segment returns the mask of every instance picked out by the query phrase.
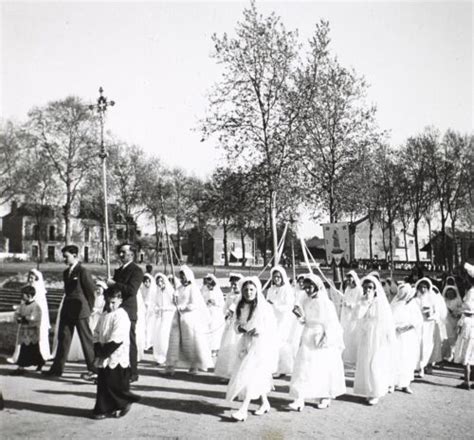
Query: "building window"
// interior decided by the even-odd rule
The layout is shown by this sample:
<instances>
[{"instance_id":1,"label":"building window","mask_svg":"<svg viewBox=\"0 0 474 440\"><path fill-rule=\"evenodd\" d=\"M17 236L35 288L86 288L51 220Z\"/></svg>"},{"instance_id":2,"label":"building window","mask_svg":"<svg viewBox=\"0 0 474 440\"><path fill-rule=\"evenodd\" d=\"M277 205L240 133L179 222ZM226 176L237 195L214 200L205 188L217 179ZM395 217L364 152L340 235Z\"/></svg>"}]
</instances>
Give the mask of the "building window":
<instances>
[{"instance_id":1,"label":"building window","mask_svg":"<svg viewBox=\"0 0 474 440\"><path fill-rule=\"evenodd\" d=\"M54 241L56 240L55 233L55 226L50 226L49 229L49 239L50 241Z\"/></svg>"},{"instance_id":2,"label":"building window","mask_svg":"<svg viewBox=\"0 0 474 440\"><path fill-rule=\"evenodd\" d=\"M37 259L39 256L39 249L37 245L33 245L32 248L32 257L33 259Z\"/></svg>"},{"instance_id":3,"label":"building window","mask_svg":"<svg viewBox=\"0 0 474 440\"><path fill-rule=\"evenodd\" d=\"M119 240L123 240L124 238L124 230L122 229L117 229L117 239Z\"/></svg>"},{"instance_id":4,"label":"building window","mask_svg":"<svg viewBox=\"0 0 474 440\"><path fill-rule=\"evenodd\" d=\"M50 262L54 262L55 260L55 246L48 246L47 250L48 254L48 261Z\"/></svg>"},{"instance_id":5,"label":"building window","mask_svg":"<svg viewBox=\"0 0 474 440\"><path fill-rule=\"evenodd\" d=\"M90 238L90 231L89 227L85 227L84 232L84 240L85 242L89 242Z\"/></svg>"},{"instance_id":6,"label":"building window","mask_svg":"<svg viewBox=\"0 0 474 440\"><path fill-rule=\"evenodd\" d=\"M32 234L34 240L38 240L39 238L39 226L37 225L33 225Z\"/></svg>"}]
</instances>

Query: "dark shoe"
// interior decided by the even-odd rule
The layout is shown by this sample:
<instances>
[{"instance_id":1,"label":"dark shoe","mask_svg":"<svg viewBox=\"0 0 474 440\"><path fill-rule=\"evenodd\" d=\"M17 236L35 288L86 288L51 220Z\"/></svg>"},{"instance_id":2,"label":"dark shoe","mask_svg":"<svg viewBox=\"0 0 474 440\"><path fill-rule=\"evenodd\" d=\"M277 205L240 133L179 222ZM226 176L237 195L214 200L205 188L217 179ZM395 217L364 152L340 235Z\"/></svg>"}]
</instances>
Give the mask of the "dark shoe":
<instances>
[{"instance_id":1,"label":"dark shoe","mask_svg":"<svg viewBox=\"0 0 474 440\"><path fill-rule=\"evenodd\" d=\"M47 370L49 371L42 371L42 375L50 377L61 377L62 375L63 374L53 370Z\"/></svg>"},{"instance_id":2,"label":"dark shoe","mask_svg":"<svg viewBox=\"0 0 474 440\"><path fill-rule=\"evenodd\" d=\"M97 378L97 374L94 373L90 371L83 373L80 375L81 379L88 381L95 381Z\"/></svg>"},{"instance_id":3,"label":"dark shoe","mask_svg":"<svg viewBox=\"0 0 474 440\"><path fill-rule=\"evenodd\" d=\"M42 369L43 365L38 365L36 369L37 372L42 372Z\"/></svg>"},{"instance_id":4,"label":"dark shoe","mask_svg":"<svg viewBox=\"0 0 474 440\"><path fill-rule=\"evenodd\" d=\"M132 404L130 403L128 403L123 409L119 411L118 417L123 417L130 411Z\"/></svg>"},{"instance_id":5,"label":"dark shoe","mask_svg":"<svg viewBox=\"0 0 474 440\"><path fill-rule=\"evenodd\" d=\"M108 416L105 414L93 414L92 417L92 419L97 420L102 420L106 418Z\"/></svg>"},{"instance_id":6,"label":"dark shoe","mask_svg":"<svg viewBox=\"0 0 474 440\"><path fill-rule=\"evenodd\" d=\"M138 375L134 375L130 377L130 383L138 382L139 378L139 376Z\"/></svg>"}]
</instances>

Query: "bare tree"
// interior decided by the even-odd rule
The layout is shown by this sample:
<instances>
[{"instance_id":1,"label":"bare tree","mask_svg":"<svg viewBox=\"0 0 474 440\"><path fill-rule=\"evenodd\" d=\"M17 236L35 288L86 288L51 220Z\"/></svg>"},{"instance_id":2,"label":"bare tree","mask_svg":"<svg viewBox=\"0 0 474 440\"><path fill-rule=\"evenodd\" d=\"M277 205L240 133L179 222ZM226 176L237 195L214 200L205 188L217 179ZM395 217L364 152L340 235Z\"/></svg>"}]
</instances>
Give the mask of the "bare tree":
<instances>
[{"instance_id":1,"label":"bare tree","mask_svg":"<svg viewBox=\"0 0 474 440\"><path fill-rule=\"evenodd\" d=\"M71 243L71 210L78 197L81 186L93 163L92 158L98 154L97 141L97 125L94 118L86 105L77 97L69 97L63 100L51 102L43 107L36 107L29 112L29 127L31 132L38 140L52 164L59 179L63 186L63 212L65 223L65 243Z\"/></svg>"},{"instance_id":2,"label":"bare tree","mask_svg":"<svg viewBox=\"0 0 474 440\"><path fill-rule=\"evenodd\" d=\"M229 159L241 158L241 164L262 164L260 172L265 178L268 186L271 218L273 251L277 255L277 210L279 193L285 179L286 167L292 160L291 150L295 124L299 111L299 107L292 107L289 97L295 60L298 46L296 33L287 31L275 13L265 18L258 13L253 0L249 8L243 11L244 19L236 24L236 36L232 38L225 34L220 38L214 35L213 40L215 49L214 57L223 68L222 80L216 84L209 98L209 113L203 124L204 136L217 135L219 142L227 152Z\"/></svg>"}]
</instances>

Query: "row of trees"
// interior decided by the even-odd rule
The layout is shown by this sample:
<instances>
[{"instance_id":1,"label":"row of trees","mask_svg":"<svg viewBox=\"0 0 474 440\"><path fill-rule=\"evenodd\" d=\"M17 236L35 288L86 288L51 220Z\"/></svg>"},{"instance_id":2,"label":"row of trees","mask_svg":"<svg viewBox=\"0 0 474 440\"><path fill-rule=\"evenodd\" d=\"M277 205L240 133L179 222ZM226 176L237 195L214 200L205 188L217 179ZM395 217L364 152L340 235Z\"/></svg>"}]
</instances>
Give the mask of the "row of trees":
<instances>
[{"instance_id":1,"label":"row of trees","mask_svg":"<svg viewBox=\"0 0 474 440\"><path fill-rule=\"evenodd\" d=\"M322 21L316 25L314 35L306 45L299 44L297 31L287 31L277 15L261 16L252 2L235 29L235 37L213 35L215 60L222 66L222 76L210 93L208 111L200 126L205 138L217 143L226 151L227 161L215 170L208 179L199 179L182 169L166 167L158 157L146 155L139 146L126 144L109 133L107 139L110 200L116 203L126 219L147 215L155 226L157 252L162 246L164 217L173 219L177 240L177 252L182 255L181 240L185 228L192 224L204 234L211 223L223 226L225 251L227 246L226 231L237 230L241 236L244 249L246 233L255 236L265 260L270 243L275 255L281 224L298 219L301 206L306 205L317 215L328 217L331 222L351 220L367 214L372 228L379 221L387 232L387 258L393 261L393 232L395 222L402 222L405 232L412 228L419 256L417 233L420 220L439 217L443 233L449 220L452 231L460 221L472 227L473 137L449 130L443 135L431 127L408 139L404 145L391 147L386 134L376 125L376 108L366 102L367 85L363 77L342 65L331 51L329 23ZM19 197L38 206L38 225L45 206L62 206L65 223L65 243L71 240L70 215L80 204L102 214L102 200L97 117L80 98L70 97L31 110L25 123L2 122L0 134L0 202Z\"/></svg>"}]
</instances>

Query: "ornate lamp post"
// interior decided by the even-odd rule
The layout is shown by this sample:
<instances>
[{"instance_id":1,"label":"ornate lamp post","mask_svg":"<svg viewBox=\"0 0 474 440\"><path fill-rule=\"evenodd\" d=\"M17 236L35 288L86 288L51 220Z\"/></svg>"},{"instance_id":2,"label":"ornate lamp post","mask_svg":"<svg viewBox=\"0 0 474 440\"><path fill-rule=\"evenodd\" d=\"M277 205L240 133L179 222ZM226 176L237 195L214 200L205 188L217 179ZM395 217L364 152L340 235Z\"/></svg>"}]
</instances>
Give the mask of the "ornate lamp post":
<instances>
[{"instance_id":1,"label":"ornate lamp post","mask_svg":"<svg viewBox=\"0 0 474 440\"><path fill-rule=\"evenodd\" d=\"M104 143L104 125L105 113L109 105L110 106L114 106L115 102L111 100L109 102L103 94L103 88L100 86L99 91L100 95L97 100L97 104L88 106L90 110L96 109L99 116L100 128L100 151L99 156L102 162L102 172L104 204L104 232L105 254L107 272L107 276L109 279L111 275L110 270L109 243L109 232L108 209L107 183L106 164L107 152Z\"/></svg>"}]
</instances>

